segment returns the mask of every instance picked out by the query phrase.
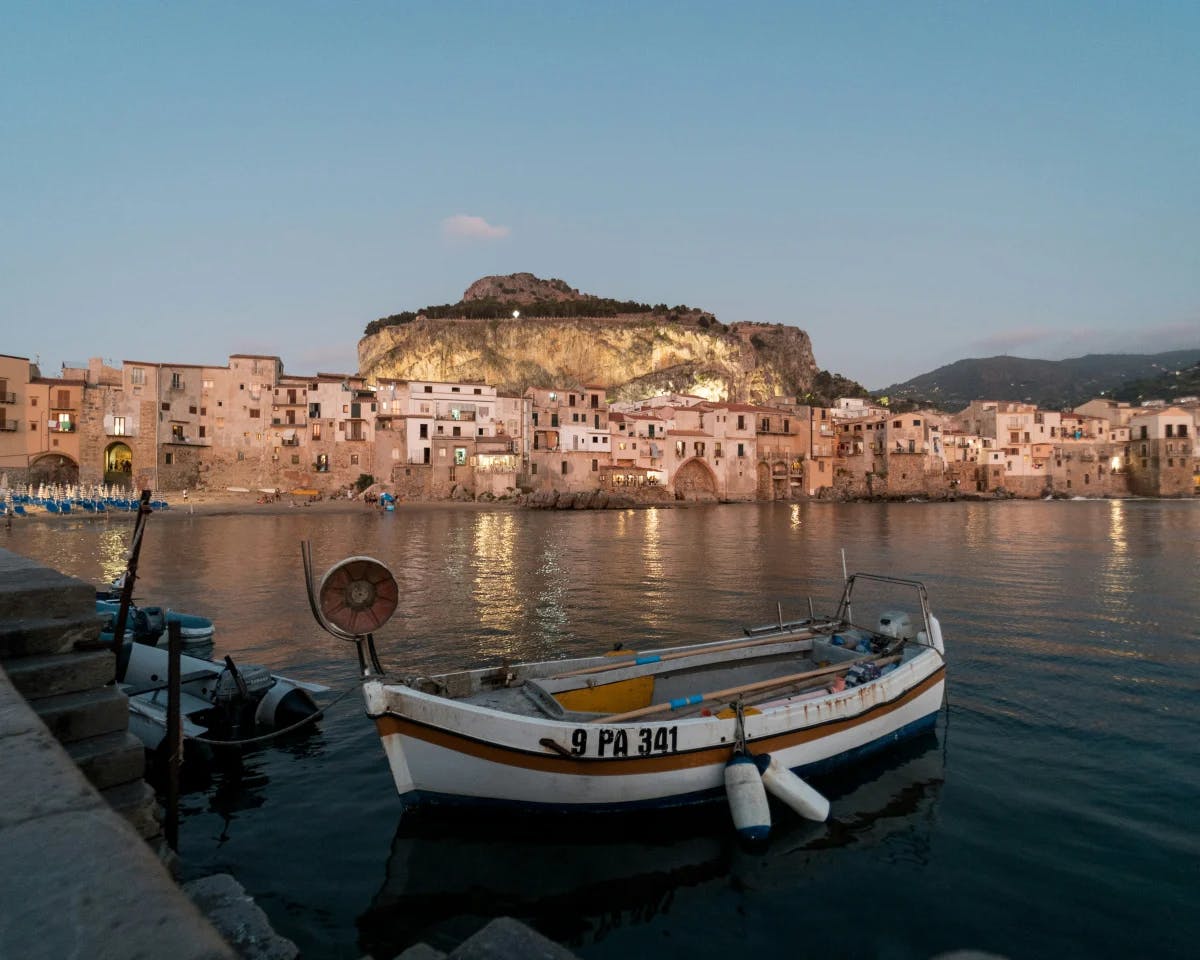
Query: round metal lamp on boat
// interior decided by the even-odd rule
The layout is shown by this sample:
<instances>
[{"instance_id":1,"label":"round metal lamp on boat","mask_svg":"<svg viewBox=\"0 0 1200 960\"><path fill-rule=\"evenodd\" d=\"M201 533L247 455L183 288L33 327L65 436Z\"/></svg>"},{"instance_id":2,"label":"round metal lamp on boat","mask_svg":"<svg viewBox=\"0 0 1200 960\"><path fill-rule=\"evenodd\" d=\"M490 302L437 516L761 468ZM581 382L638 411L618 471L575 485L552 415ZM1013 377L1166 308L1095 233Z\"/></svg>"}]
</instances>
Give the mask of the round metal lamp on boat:
<instances>
[{"instance_id":1,"label":"round metal lamp on boat","mask_svg":"<svg viewBox=\"0 0 1200 960\"><path fill-rule=\"evenodd\" d=\"M390 619L398 606L399 588L389 569L380 562L368 557L351 557L335 565L323 577L318 592L318 605L326 620L346 633L356 637L374 632Z\"/></svg>"},{"instance_id":2,"label":"round metal lamp on boat","mask_svg":"<svg viewBox=\"0 0 1200 960\"><path fill-rule=\"evenodd\" d=\"M398 608L399 587L390 570L382 563L370 557L358 556L348 558L330 568L322 578L319 588L314 587L310 545L305 540L301 545L307 595L314 618L324 630L337 638L355 643L363 677L384 674L374 646L373 632L386 623Z\"/></svg>"}]
</instances>

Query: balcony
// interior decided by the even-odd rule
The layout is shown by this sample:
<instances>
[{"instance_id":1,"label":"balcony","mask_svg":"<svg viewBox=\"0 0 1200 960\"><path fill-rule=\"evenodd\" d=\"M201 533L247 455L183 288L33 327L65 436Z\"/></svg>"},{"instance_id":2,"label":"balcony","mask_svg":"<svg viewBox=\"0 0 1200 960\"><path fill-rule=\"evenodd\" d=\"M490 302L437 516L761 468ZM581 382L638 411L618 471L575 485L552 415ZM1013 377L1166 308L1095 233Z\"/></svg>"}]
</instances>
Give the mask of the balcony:
<instances>
[{"instance_id":1,"label":"balcony","mask_svg":"<svg viewBox=\"0 0 1200 960\"><path fill-rule=\"evenodd\" d=\"M18 422L5 420L6 421L0 422L0 432L15 432L17 429Z\"/></svg>"},{"instance_id":2,"label":"balcony","mask_svg":"<svg viewBox=\"0 0 1200 960\"><path fill-rule=\"evenodd\" d=\"M17 399L15 393L11 392L0 393L0 403L7 404L15 404Z\"/></svg>"},{"instance_id":3,"label":"balcony","mask_svg":"<svg viewBox=\"0 0 1200 960\"><path fill-rule=\"evenodd\" d=\"M77 424L68 422L53 422L48 425L49 431L53 433L75 433Z\"/></svg>"},{"instance_id":4,"label":"balcony","mask_svg":"<svg viewBox=\"0 0 1200 960\"><path fill-rule=\"evenodd\" d=\"M111 427L105 430L106 436L124 439L129 438L133 438L137 436L137 432L126 427L119 428Z\"/></svg>"},{"instance_id":5,"label":"balcony","mask_svg":"<svg viewBox=\"0 0 1200 960\"><path fill-rule=\"evenodd\" d=\"M293 437L291 438L282 438L279 442L281 446L294 447L298 447L301 443L297 437Z\"/></svg>"},{"instance_id":6,"label":"balcony","mask_svg":"<svg viewBox=\"0 0 1200 960\"><path fill-rule=\"evenodd\" d=\"M271 426L277 428L294 428L307 426L308 420L302 417L291 421L284 418L272 418Z\"/></svg>"},{"instance_id":7,"label":"balcony","mask_svg":"<svg viewBox=\"0 0 1200 960\"><path fill-rule=\"evenodd\" d=\"M49 409L53 411L72 411L76 410L76 405L70 402L66 405L62 405L58 402L54 402L50 404Z\"/></svg>"}]
</instances>

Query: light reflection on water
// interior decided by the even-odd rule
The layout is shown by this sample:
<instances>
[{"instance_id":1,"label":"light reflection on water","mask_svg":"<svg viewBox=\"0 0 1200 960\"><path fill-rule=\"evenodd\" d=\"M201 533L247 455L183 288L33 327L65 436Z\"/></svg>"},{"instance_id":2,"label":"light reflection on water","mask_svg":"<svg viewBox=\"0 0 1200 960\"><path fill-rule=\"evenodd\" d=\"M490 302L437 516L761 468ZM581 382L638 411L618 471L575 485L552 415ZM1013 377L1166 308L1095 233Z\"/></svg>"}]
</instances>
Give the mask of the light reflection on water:
<instances>
[{"instance_id":1,"label":"light reflection on water","mask_svg":"<svg viewBox=\"0 0 1200 960\"><path fill-rule=\"evenodd\" d=\"M786 857L771 853L772 886L758 890L731 863L703 882L668 887L653 913L602 918L579 913L572 944L585 957L641 955L707 957L750 948L769 956L795 937L794 904L820 896L823 932L805 946L844 956L928 956L955 946L980 946L1011 956L1173 954L1200 935L1193 910L1200 785L1195 693L1200 686L1199 502L1096 501L927 504L768 504L673 510L593 512L487 512L406 506L394 514L297 512L279 516L150 518L138 595L150 601L215 617L217 652L343 687L354 666L352 650L311 623L299 570L298 541L310 538L319 573L349 554L368 554L388 562L401 585L402 613L378 636L382 660L396 670L427 672L502 661L594 653L621 641L644 646L739 635L743 626L775 620L777 600L788 617L831 610L839 593L843 547L851 568L924 579L948 641L950 709L944 776L933 821L900 813L880 844L839 843L836 826L812 827L803 843L830 843L826 856L805 859L789 876ZM386 940L388 919L371 909L402 821L375 734L352 695L307 739L258 752L190 799L183 827L185 864L195 873L232 869L286 934L313 956L360 957L356 918L369 914L373 930ZM92 581L108 581L122 566L131 523L70 521L20 523L1 543ZM461 915L439 930L465 933L484 917ZM889 891L866 905L850 891ZM937 903L938 924L914 924Z\"/></svg>"}]
</instances>

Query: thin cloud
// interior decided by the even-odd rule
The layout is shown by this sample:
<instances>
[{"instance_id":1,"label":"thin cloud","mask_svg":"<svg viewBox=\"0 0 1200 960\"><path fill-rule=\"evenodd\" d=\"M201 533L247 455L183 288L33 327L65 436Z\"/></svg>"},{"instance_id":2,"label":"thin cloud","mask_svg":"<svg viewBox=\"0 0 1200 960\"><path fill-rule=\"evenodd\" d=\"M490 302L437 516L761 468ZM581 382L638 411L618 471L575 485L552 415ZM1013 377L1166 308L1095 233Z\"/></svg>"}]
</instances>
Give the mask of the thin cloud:
<instances>
[{"instance_id":1,"label":"thin cloud","mask_svg":"<svg viewBox=\"0 0 1200 960\"><path fill-rule=\"evenodd\" d=\"M490 240L503 238L509 235L510 229L505 226L490 224L482 217L463 214L459 214L443 219L441 227L443 237L453 240Z\"/></svg>"},{"instance_id":2,"label":"thin cloud","mask_svg":"<svg viewBox=\"0 0 1200 960\"><path fill-rule=\"evenodd\" d=\"M1034 344L1042 343L1054 336L1054 332L1044 329L1031 327L998 332L988 337L976 340L971 343L972 348L984 352L994 352L1007 353L1019 348L1026 348Z\"/></svg>"}]
</instances>

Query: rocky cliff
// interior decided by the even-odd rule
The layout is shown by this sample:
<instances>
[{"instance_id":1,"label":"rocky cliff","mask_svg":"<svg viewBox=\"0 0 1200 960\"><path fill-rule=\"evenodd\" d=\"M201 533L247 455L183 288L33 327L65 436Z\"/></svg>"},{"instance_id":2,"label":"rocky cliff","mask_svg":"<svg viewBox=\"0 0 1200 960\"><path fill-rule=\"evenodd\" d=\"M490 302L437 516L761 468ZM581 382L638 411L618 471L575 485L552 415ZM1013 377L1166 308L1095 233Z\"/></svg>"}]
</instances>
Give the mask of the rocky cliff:
<instances>
[{"instance_id":1,"label":"rocky cliff","mask_svg":"<svg viewBox=\"0 0 1200 960\"><path fill-rule=\"evenodd\" d=\"M613 400L636 400L666 392L694 393L715 399L756 402L778 395L805 395L813 391L818 373L808 335L798 328L774 324L721 324L708 313L684 307L669 308L587 297L560 281L541 281L527 273L488 278L473 283L461 304L464 316L453 317L455 304L400 315L372 323L358 346L360 372L365 376L447 381L477 380L498 386L503 394L519 394L530 386L604 386ZM562 301L564 316L511 317L511 308L536 304L542 314L553 301ZM600 316L580 316L592 305ZM478 316L491 305L494 317Z\"/></svg>"}]
</instances>

